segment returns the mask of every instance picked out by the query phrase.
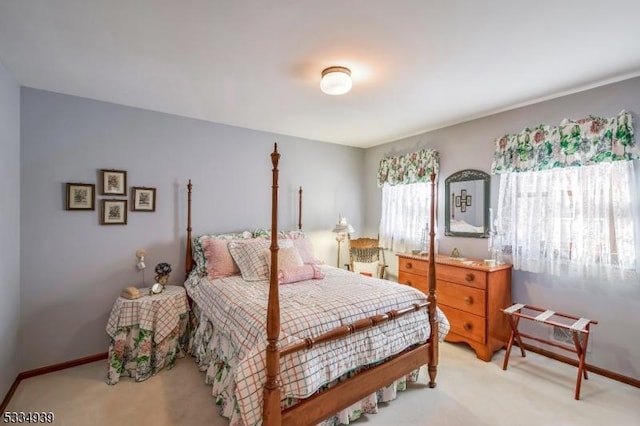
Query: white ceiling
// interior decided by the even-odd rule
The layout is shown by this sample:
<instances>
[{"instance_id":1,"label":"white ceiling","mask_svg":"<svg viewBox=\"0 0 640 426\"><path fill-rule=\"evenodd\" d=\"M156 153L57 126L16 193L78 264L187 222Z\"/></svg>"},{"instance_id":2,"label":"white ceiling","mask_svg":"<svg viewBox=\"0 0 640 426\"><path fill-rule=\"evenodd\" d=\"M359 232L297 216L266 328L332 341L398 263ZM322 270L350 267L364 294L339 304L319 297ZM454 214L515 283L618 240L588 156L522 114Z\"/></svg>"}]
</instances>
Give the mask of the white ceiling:
<instances>
[{"instance_id":1,"label":"white ceiling","mask_svg":"<svg viewBox=\"0 0 640 426\"><path fill-rule=\"evenodd\" d=\"M0 0L0 60L21 85L237 126L346 145L368 147L549 98L640 75L640 0L335 0ZM345 96L327 96L318 89L321 70L334 64L351 68L354 88Z\"/></svg>"}]
</instances>

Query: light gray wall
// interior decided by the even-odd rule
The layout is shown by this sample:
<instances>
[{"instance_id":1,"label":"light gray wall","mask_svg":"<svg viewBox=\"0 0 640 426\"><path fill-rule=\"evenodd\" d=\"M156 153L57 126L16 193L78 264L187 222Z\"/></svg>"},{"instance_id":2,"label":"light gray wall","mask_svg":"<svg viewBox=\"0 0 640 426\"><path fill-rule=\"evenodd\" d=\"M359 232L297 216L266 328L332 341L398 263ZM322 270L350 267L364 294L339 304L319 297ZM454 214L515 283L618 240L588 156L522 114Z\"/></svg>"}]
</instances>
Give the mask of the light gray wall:
<instances>
[{"instance_id":1,"label":"light gray wall","mask_svg":"<svg viewBox=\"0 0 640 426\"><path fill-rule=\"evenodd\" d=\"M193 180L193 233L230 231L270 226L271 207L271 152L275 141L282 155L280 162L280 229L295 229L297 222L297 188L304 187L304 227L313 240L318 255L330 263L335 262L336 242L331 232L340 211L358 228L363 220L360 203L363 150L195 120L27 88L22 88L22 195L22 303L20 351L22 357L21 370L27 370L106 351L108 347L105 325L114 300L124 286L142 284L142 274L135 269L137 248L147 249L146 285L152 282L154 265L167 260L173 267L171 282L180 283L184 273L184 241L186 234L186 186L188 178ZM113 197L97 196L96 212L65 211L65 182L98 183L98 172L102 167L128 171L128 186L157 187L157 207L154 213L129 212L127 226L99 225L100 199Z\"/></svg>"},{"instance_id":2,"label":"light gray wall","mask_svg":"<svg viewBox=\"0 0 640 426\"><path fill-rule=\"evenodd\" d=\"M20 243L20 87L0 61L0 248L0 348L0 400L7 393L19 371L19 360L18 343L20 312L20 259L19 255Z\"/></svg>"},{"instance_id":3,"label":"light gray wall","mask_svg":"<svg viewBox=\"0 0 640 426\"><path fill-rule=\"evenodd\" d=\"M434 148L440 152L441 160L438 194L440 200L444 200L444 179L456 171L470 168L490 172L495 139L507 133L513 133L541 123L558 124L565 118L580 118L590 115L615 116L623 109L633 113L637 134L640 127L640 77L539 103L367 149L365 155L364 185L366 194L365 225L371 236L376 234L380 217L381 192L376 184L376 174L380 158L425 147ZM514 302L533 304L557 311L563 311L600 321L591 336L592 350L587 359L588 363L640 380L640 342L637 338L637 325L640 321L640 282L614 283L570 280L559 277L515 271L513 275L512 292ZM442 220L438 230L440 238L438 252L448 254L456 246L463 256L483 258L487 256L487 240L457 237L444 237L444 224ZM387 258L392 279L397 275L397 259L390 253ZM498 178L492 177L492 207L497 205ZM438 204L438 218L444 218L444 203ZM636 161L636 180L640 180L639 165ZM634 206L638 209L637 197Z\"/></svg>"}]
</instances>

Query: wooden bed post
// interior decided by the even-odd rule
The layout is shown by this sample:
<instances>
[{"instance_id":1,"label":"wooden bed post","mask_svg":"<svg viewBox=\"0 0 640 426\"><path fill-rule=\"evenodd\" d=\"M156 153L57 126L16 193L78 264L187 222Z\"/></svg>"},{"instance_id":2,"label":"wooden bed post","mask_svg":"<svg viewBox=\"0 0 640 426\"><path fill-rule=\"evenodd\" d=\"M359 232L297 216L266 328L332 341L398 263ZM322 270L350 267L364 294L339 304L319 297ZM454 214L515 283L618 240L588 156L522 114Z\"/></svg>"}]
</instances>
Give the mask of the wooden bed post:
<instances>
[{"instance_id":1,"label":"wooden bed post","mask_svg":"<svg viewBox=\"0 0 640 426\"><path fill-rule=\"evenodd\" d=\"M278 243L277 239L278 199L278 164L280 155L277 151L277 143L275 143L271 158L273 167L272 172L272 207L271 230L271 262L267 319L266 376L266 382L263 397L263 414L262 418L264 426L279 426L281 422L281 390L278 378L279 372L280 355L278 345L280 326L280 319L278 277Z\"/></svg>"},{"instance_id":2,"label":"wooden bed post","mask_svg":"<svg viewBox=\"0 0 640 426\"><path fill-rule=\"evenodd\" d=\"M191 205L192 201L191 197L192 193L192 184L190 178L187 185L188 193L187 218L187 239L186 243L185 266L185 279L189 279L188 278L193 266L192 247L192 237L191 214Z\"/></svg>"},{"instance_id":3,"label":"wooden bed post","mask_svg":"<svg viewBox=\"0 0 640 426\"><path fill-rule=\"evenodd\" d=\"M301 185L299 188L299 205L298 224L298 230L302 230L302 198L303 190Z\"/></svg>"},{"instance_id":4,"label":"wooden bed post","mask_svg":"<svg viewBox=\"0 0 640 426\"><path fill-rule=\"evenodd\" d=\"M436 265L435 260L435 231L434 227L435 223L434 219L435 215L435 181L436 175L434 171L430 174L431 188L430 222L429 247L428 297L427 299L429 303L428 312L430 327L430 338L431 344L429 350L430 353L428 366L429 382L429 387L432 388L436 387L435 379L437 374L438 354L438 323L436 319L436 273L435 269Z\"/></svg>"}]
</instances>

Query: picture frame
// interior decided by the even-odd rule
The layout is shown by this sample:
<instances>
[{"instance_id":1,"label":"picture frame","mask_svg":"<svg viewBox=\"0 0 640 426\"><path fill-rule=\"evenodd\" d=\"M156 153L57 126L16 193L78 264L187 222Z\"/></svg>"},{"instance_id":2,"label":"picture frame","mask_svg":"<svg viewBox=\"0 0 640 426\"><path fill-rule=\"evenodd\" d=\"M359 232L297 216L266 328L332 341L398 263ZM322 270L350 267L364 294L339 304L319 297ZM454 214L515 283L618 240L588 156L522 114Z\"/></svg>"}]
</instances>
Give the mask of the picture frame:
<instances>
[{"instance_id":1,"label":"picture frame","mask_svg":"<svg viewBox=\"0 0 640 426\"><path fill-rule=\"evenodd\" d=\"M112 195L127 196L127 172L122 170L100 169L101 185L101 195Z\"/></svg>"},{"instance_id":2,"label":"picture frame","mask_svg":"<svg viewBox=\"0 0 640 426\"><path fill-rule=\"evenodd\" d=\"M155 212L156 204L156 188L146 187L132 187L132 202L131 209L132 211L147 212Z\"/></svg>"},{"instance_id":3,"label":"picture frame","mask_svg":"<svg viewBox=\"0 0 640 426\"><path fill-rule=\"evenodd\" d=\"M467 206L471 206L472 204L472 196L470 195L469 194L466 198L466 204Z\"/></svg>"},{"instance_id":4,"label":"picture frame","mask_svg":"<svg viewBox=\"0 0 640 426\"><path fill-rule=\"evenodd\" d=\"M95 210L95 184L79 183L74 183L70 182L66 184L66 210L83 210L88 211Z\"/></svg>"},{"instance_id":5,"label":"picture frame","mask_svg":"<svg viewBox=\"0 0 640 426\"><path fill-rule=\"evenodd\" d=\"M462 203L464 204L461 204L461 211L462 213L466 213L466 204Z\"/></svg>"},{"instance_id":6,"label":"picture frame","mask_svg":"<svg viewBox=\"0 0 640 426\"><path fill-rule=\"evenodd\" d=\"M101 225L127 225L127 200L119 199L101 199Z\"/></svg>"},{"instance_id":7,"label":"picture frame","mask_svg":"<svg viewBox=\"0 0 640 426\"><path fill-rule=\"evenodd\" d=\"M461 198L466 198L467 194L467 190L466 189L462 189L461 192Z\"/></svg>"},{"instance_id":8,"label":"picture frame","mask_svg":"<svg viewBox=\"0 0 640 426\"><path fill-rule=\"evenodd\" d=\"M461 197L459 196L455 196L455 207L460 207L461 205Z\"/></svg>"}]
</instances>

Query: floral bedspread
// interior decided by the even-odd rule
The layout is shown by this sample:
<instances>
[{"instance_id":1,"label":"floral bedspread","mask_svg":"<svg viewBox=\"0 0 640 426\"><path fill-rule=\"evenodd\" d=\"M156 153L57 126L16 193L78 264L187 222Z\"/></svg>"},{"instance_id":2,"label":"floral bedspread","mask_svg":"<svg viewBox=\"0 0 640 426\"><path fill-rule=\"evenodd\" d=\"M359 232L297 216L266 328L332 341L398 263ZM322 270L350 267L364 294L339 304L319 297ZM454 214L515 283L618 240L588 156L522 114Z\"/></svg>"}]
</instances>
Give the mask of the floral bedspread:
<instances>
[{"instance_id":1,"label":"floral bedspread","mask_svg":"<svg viewBox=\"0 0 640 426\"><path fill-rule=\"evenodd\" d=\"M136 382L144 381L164 368L170 369L174 366L177 358L184 357L189 350L190 337L189 316L189 309L185 291L182 287L166 286L162 294L150 296L146 295L138 299L132 300L118 298L114 304L105 330L110 337L108 364L107 384L117 384L121 376L134 378ZM140 289L144 294L147 289Z\"/></svg>"},{"instance_id":2,"label":"floral bedspread","mask_svg":"<svg viewBox=\"0 0 640 426\"><path fill-rule=\"evenodd\" d=\"M222 414L230 418L230 425L255 425L260 423L262 410L262 386L265 381L266 313L268 290L268 281L246 282L237 276L213 280L192 276L185 284L185 288L200 310L200 324L196 333L193 353L200 365L207 370L207 380L213 384L216 401ZM290 344L357 320L426 301L426 295L410 287L368 277L324 265L325 279L304 281L280 286L281 318L280 346ZM429 325L426 309L349 336L343 339L316 346L281 359L280 370L283 402L285 406L307 397L338 379L356 371L362 366L371 365L400 352L414 344L427 341L429 334ZM373 394L342 415L348 417L334 422L347 423L354 413L375 406L379 395ZM438 310L439 340L445 339L450 325L442 313ZM402 379L384 392L394 392L405 385Z\"/></svg>"}]
</instances>

